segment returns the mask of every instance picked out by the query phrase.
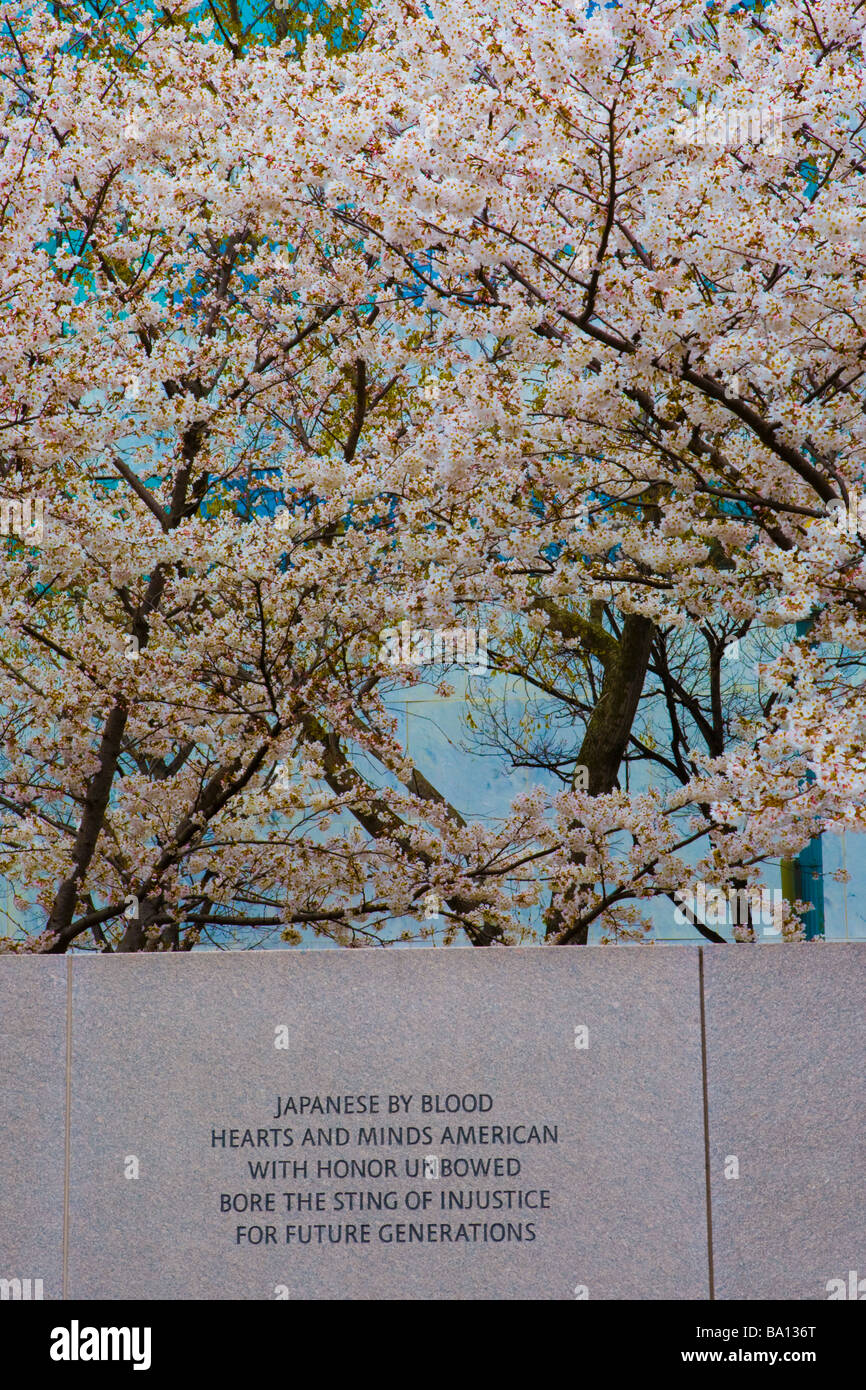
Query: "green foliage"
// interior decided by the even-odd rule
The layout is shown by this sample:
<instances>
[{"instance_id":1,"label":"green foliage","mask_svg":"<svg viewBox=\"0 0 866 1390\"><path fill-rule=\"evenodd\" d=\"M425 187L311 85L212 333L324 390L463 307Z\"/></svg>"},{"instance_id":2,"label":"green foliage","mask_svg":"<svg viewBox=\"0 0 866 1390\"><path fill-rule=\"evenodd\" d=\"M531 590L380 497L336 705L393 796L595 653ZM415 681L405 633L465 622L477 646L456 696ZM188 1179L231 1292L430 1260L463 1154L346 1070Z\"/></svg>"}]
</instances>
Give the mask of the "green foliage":
<instances>
[{"instance_id":1,"label":"green foliage","mask_svg":"<svg viewBox=\"0 0 866 1390\"><path fill-rule=\"evenodd\" d=\"M236 57L259 45L272 45L294 40L296 52L301 51L309 35L322 35L331 53L355 46L362 36L364 4L354 0L333 4L308 0L208 0L191 7L170 0L166 5L154 0L109 0L103 5L94 0L63 0L50 6L56 17L69 23L74 36L71 42L96 59L110 56L116 61L134 62L136 45L151 28L181 26L191 33L202 33L213 27L215 40L222 40Z\"/></svg>"}]
</instances>

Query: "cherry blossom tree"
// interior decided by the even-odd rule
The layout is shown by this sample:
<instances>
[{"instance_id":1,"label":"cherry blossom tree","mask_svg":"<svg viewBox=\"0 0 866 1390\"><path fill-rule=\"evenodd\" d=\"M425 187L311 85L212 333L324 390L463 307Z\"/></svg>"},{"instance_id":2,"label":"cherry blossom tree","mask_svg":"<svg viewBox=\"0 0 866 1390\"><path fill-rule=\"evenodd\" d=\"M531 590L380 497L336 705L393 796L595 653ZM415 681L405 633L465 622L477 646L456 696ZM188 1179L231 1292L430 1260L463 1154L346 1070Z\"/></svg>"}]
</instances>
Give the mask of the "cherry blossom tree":
<instances>
[{"instance_id":1,"label":"cherry blossom tree","mask_svg":"<svg viewBox=\"0 0 866 1390\"><path fill-rule=\"evenodd\" d=\"M814 830L860 824L863 782L862 533L827 519L850 505L862 483L863 404L862 333L864 106L861 12L833 4L750 7L632 3L603 8L553 4L450 4L377 6L375 34L387 62L367 51L346 61L341 93L365 92L363 140L348 119L331 186L335 221L360 228L395 278L424 279L426 306L437 316L436 353L454 379L437 427L442 472L482 530L508 539L498 600L557 647L565 638L602 677L600 692L590 679L573 767L587 767L590 797L610 795L635 732L634 717L651 672L665 700L670 733L665 756L688 801L713 828L702 877L740 884L760 859L793 853ZM584 879L584 850L578 847L556 886L547 929L559 940L581 939L589 915L610 902ZM776 641L749 710L725 700L724 647L750 633ZM671 884L645 833L637 838L658 892ZM516 662L503 658L503 668L525 673L526 641ZM573 826L585 826L587 804L575 800Z\"/></svg>"},{"instance_id":2,"label":"cherry blossom tree","mask_svg":"<svg viewBox=\"0 0 866 1390\"><path fill-rule=\"evenodd\" d=\"M863 69L861 16L828 2L739 10L638 0L594 12L548 0L437 0L365 6L363 30L340 48L323 34L257 33L181 4L126 32L109 18L5 5L2 34L0 470L11 519L3 566L1 871L29 911L11 949L174 949L316 929L345 946L427 933L419 907L432 892L448 925L445 941L582 943L595 924L612 938L644 932L648 905L696 879L724 890L754 886L767 861L793 855L817 831L863 824L863 541L850 507L862 482ZM487 624L493 666L551 700L564 738L551 752L526 728L510 746L557 776L560 786L519 797L495 826L454 804L404 755L388 694L420 677L412 662L394 666L380 635L404 621L424 629ZM728 658L731 641L762 665L747 682ZM800 920L787 904L782 931L796 939Z\"/></svg>"},{"instance_id":3,"label":"cherry blossom tree","mask_svg":"<svg viewBox=\"0 0 866 1390\"><path fill-rule=\"evenodd\" d=\"M87 932L118 950L193 946L204 928L321 926L352 942L374 921L412 909L434 861L398 811L430 799L404 759L375 686L380 640L402 583L389 492L390 438L400 426L390 398L411 348L378 327L379 309L367 300L367 263L332 240L304 159L275 113L261 153L263 105L251 101L259 71L174 24L154 28L137 46L134 63L68 51L68 28L39 11L8 21L5 264L4 486L9 497L48 499L42 534L10 534L4 570L4 874L45 913L35 949L62 951ZM396 788L371 797L345 751L348 744L386 768ZM241 159L228 108L244 109L248 152ZM309 76L294 64L298 100L311 100ZM271 163L285 166L282 193L269 189Z\"/></svg>"}]
</instances>

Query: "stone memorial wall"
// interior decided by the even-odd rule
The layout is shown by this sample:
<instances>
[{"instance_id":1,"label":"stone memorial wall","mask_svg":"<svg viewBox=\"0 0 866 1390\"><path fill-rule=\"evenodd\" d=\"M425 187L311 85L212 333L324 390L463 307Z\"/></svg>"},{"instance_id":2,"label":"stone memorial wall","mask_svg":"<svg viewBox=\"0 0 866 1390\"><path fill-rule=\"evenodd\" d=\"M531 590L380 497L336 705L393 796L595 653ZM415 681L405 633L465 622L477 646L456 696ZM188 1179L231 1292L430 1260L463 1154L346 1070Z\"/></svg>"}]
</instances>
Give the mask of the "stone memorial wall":
<instances>
[{"instance_id":1,"label":"stone memorial wall","mask_svg":"<svg viewBox=\"0 0 866 1390\"><path fill-rule=\"evenodd\" d=\"M299 951L0 959L0 1040L4 1120L0 1156L0 1290L3 1297L191 1299L820 1299L866 1295L866 1221L860 1189L864 1170L864 946L822 944L779 948L697 947Z\"/></svg>"}]
</instances>

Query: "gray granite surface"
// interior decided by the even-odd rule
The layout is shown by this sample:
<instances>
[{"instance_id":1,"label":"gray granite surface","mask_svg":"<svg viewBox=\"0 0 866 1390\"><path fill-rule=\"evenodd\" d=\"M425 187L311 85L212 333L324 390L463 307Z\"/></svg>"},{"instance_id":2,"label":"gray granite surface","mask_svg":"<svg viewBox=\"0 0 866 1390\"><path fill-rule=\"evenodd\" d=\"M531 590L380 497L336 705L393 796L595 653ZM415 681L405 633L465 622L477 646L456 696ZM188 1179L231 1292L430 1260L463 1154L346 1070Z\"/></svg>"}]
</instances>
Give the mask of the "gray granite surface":
<instances>
[{"instance_id":1,"label":"gray granite surface","mask_svg":"<svg viewBox=\"0 0 866 1390\"><path fill-rule=\"evenodd\" d=\"M0 1279L29 1281L30 1298L59 1299L62 1295L66 1058L66 989L67 961L58 957L0 956L0 1074L2 1078L2 1123L0 1127ZM27 1296L28 1287L9 1284L5 1297Z\"/></svg>"},{"instance_id":2,"label":"gray granite surface","mask_svg":"<svg viewBox=\"0 0 866 1390\"><path fill-rule=\"evenodd\" d=\"M650 951L540 950L356 951L77 959L74 972L72 1130L69 1290L72 1297L362 1299L575 1299L584 1288L590 1299L705 1297L707 1279L697 954L677 947ZM379 1114L285 1114L286 1101L303 1097L379 1097ZM424 1111L424 1096L484 1110ZM577 1026L588 1027L589 1048L574 1046ZM287 1029L287 1049L274 1047L280 1027ZM347 1171L318 1164L367 1164ZM140 1176L124 1175L134 1157Z\"/></svg>"},{"instance_id":3,"label":"gray granite surface","mask_svg":"<svg viewBox=\"0 0 866 1390\"><path fill-rule=\"evenodd\" d=\"M0 1031L4 1120L0 1142L0 1282L0 1296L15 1294L14 1280L41 1279L44 1298L62 1296L68 1078L67 1295L72 1298L261 1299L706 1299L709 1288L706 1198L707 1150L711 1176L714 1291L720 1299L866 1297L864 992L866 956L861 945L821 944L768 949L707 947L703 951L708 1137L705 1141L698 950L692 948L344 951L0 959Z\"/></svg>"},{"instance_id":4,"label":"gray granite surface","mask_svg":"<svg viewBox=\"0 0 866 1390\"><path fill-rule=\"evenodd\" d=\"M866 1297L866 1202L863 1195L866 1146L866 949L856 944L808 943L765 950L708 947L704 950L710 1155L715 1292L716 1298L824 1300L834 1291L828 1284L857 1272ZM738 1160L739 1177L725 1177L726 1160Z\"/></svg>"}]
</instances>

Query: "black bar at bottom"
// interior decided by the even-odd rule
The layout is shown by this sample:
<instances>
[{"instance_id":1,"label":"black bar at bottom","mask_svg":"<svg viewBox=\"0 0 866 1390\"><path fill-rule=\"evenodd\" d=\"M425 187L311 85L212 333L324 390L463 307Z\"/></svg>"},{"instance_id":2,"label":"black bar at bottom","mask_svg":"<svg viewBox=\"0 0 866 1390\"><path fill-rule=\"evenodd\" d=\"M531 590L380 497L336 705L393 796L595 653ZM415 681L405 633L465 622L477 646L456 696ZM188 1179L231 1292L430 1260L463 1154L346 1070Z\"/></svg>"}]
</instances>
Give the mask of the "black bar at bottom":
<instances>
[{"instance_id":1,"label":"black bar at bottom","mask_svg":"<svg viewBox=\"0 0 866 1390\"><path fill-rule=\"evenodd\" d=\"M133 1382L187 1372L213 1378L213 1386L236 1385L242 1390L257 1390L258 1385L332 1382L344 1367L351 1380L435 1381L448 1385L483 1376L485 1387L496 1386L498 1359L519 1354L525 1373L509 1360L505 1381L517 1384L527 1372L533 1382L553 1372L552 1360L560 1352L570 1380L597 1380L601 1368L609 1375L665 1373L676 1367L699 1376L706 1367L783 1369L806 1366L826 1378L859 1364L864 1319L854 1309L835 1302L577 1302L562 1318L550 1304L536 1304L534 1313L512 1311L513 1303L452 1302L439 1312L423 1305L364 1302L323 1307L321 1324L285 1302L105 1301L0 1303L0 1326L6 1360L15 1359L16 1383L27 1385L31 1374L61 1385L71 1377L133 1376Z\"/></svg>"}]
</instances>

